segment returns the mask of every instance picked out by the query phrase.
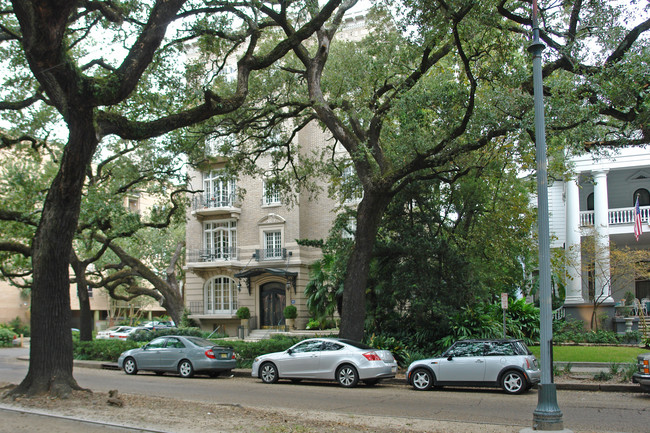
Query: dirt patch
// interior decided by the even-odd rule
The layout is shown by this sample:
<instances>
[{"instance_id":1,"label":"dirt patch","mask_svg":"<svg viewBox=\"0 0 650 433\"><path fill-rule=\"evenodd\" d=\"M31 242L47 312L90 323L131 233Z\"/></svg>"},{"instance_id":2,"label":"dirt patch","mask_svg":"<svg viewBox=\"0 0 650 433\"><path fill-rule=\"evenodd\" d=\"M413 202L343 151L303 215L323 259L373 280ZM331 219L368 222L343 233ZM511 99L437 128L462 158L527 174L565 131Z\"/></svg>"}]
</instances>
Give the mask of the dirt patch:
<instances>
[{"instance_id":1,"label":"dirt patch","mask_svg":"<svg viewBox=\"0 0 650 433\"><path fill-rule=\"evenodd\" d=\"M234 405L219 405L174 399L124 394L110 396L106 393L97 393L74 391L69 399L56 399L45 397L10 399L5 398L0 401L1 405L56 415L165 432L183 433L226 432L266 432L273 433L294 432L298 433L319 432L345 433L360 432L395 433L402 432L422 432L495 433L516 432L521 429L508 426L449 422L415 419L362 416L316 411L305 412L298 414L275 409Z\"/></svg>"}]
</instances>

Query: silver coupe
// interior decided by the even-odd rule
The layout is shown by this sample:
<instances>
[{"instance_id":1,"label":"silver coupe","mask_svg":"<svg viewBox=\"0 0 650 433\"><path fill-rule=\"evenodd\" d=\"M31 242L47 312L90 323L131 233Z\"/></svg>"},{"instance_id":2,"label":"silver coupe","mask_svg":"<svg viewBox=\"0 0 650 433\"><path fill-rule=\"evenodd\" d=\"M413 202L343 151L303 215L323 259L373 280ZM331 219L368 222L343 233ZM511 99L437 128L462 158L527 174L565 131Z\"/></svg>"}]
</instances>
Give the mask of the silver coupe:
<instances>
[{"instance_id":1,"label":"silver coupe","mask_svg":"<svg viewBox=\"0 0 650 433\"><path fill-rule=\"evenodd\" d=\"M285 351L267 354L255 358L252 367L252 376L260 379L265 383L275 383L280 379L289 379L295 382L305 379L334 380L344 387L354 387L361 381L370 386L377 384L382 379L395 377L397 370L397 363L389 350L379 350L357 342L345 339L329 338L315 338L302 341L293 346Z\"/></svg>"}]
</instances>

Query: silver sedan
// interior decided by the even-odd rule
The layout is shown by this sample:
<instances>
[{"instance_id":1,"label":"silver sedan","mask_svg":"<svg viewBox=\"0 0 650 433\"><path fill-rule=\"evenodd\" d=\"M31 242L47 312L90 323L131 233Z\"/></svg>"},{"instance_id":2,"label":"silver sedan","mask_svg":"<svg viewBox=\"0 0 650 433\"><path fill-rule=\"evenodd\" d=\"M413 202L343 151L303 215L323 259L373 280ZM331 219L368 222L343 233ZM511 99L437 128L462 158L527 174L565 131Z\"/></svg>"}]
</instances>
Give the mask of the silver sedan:
<instances>
[{"instance_id":1,"label":"silver sedan","mask_svg":"<svg viewBox=\"0 0 650 433\"><path fill-rule=\"evenodd\" d=\"M166 372L177 372L180 376L188 378L197 373L206 373L215 378L219 373L229 371L236 367L236 357L232 348L215 345L212 341L198 337L186 336L175 336L171 335L157 338L140 348L133 349L123 352L118 359L118 366L128 374L135 374L140 370L152 371L160 375Z\"/></svg>"},{"instance_id":2,"label":"silver sedan","mask_svg":"<svg viewBox=\"0 0 650 433\"><path fill-rule=\"evenodd\" d=\"M378 350L364 344L345 339L329 338L316 338L303 341L282 352L277 352L263 355L255 358L252 367L252 376L259 378L266 383L274 383L281 379L289 379L293 381L305 379L336 380L342 387L355 387L360 380L371 386L376 384L382 379L395 377L397 370L397 364L391 352L386 350Z\"/></svg>"}]
</instances>

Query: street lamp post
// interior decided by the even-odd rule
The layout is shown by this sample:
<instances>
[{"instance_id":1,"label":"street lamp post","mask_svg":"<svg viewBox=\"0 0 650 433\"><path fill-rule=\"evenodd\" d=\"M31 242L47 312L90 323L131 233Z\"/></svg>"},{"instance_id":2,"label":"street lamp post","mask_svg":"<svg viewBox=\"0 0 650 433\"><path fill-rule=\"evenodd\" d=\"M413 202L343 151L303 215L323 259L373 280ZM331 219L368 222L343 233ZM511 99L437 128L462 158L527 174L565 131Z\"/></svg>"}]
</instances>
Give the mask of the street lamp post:
<instances>
[{"instance_id":1,"label":"street lamp post","mask_svg":"<svg viewBox=\"0 0 650 433\"><path fill-rule=\"evenodd\" d=\"M533 56L533 73L536 153L537 169L538 215L539 261L540 315L540 341L541 381L538 392L538 404L533 413L533 430L554 431L563 430L562 414L557 403L556 388L552 378L552 311L551 298L550 245L548 210L548 184L543 95L541 55L545 45L540 40L539 33L537 0L533 0L533 11L532 15L533 29L533 41L528 50Z\"/></svg>"}]
</instances>

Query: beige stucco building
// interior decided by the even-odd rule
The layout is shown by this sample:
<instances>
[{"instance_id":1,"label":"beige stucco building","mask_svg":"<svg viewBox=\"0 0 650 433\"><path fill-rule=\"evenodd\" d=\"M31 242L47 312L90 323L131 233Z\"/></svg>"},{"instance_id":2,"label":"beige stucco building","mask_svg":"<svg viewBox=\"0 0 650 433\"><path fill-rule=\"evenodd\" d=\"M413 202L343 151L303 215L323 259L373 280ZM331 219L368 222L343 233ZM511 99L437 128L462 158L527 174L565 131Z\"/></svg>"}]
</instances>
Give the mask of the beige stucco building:
<instances>
[{"instance_id":1,"label":"beige stucco building","mask_svg":"<svg viewBox=\"0 0 650 433\"><path fill-rule=\"evenodd\" d=\"M334 220L336 203L323 192L312 200L308 191L295 195L294 203L287 205L267 184L264 178L241 177L237 179L227 179L222 171L226 161L214 157L204 171L190 171L190 189L204 192L192 194L192 206L189 210L186 231L187 247L185 301L193 319L200 323L201 328L208 330L216 329L229 335L237 335L240 322L236 315L237 308L245 306L251 311L250 328L284 328L283 310L287 305L294 305L298 312L296 327L303 330L309 319L304 290L309 277L309 266L321 257L321 249L297 245L296 239L325 239ZM325 136L315 124L310 124L299 133L296 139L302 151L307 152L324 144Z\"/></svg>"}]
</instances>

